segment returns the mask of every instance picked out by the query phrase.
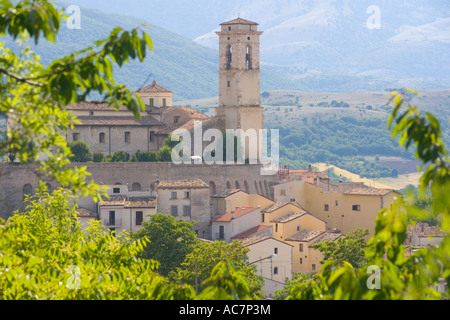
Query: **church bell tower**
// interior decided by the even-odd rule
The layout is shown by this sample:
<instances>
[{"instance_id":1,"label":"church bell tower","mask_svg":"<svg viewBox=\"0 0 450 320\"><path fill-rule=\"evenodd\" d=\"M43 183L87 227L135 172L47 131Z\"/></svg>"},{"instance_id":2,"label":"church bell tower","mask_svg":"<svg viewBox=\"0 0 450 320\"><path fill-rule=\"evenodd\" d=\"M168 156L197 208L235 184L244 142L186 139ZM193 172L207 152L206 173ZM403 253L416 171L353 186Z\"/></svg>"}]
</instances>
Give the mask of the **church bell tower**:
<instances>
[{"instance_id":1,"label":"church bell tower","mask_svg":"<svg viewBox=\"0 0 450 320\"><path fill-rule=\"evenodd\" d=\"M258 31L258 23L239 18L221 24L221 31L216 33L219 37L219 106L216 110L216 115L225 117L225 129L240 129L244 130L253 129L257 132L263 128L263 109L260 104L260 37L263 32Z\"/></svg>"}]
</instances>

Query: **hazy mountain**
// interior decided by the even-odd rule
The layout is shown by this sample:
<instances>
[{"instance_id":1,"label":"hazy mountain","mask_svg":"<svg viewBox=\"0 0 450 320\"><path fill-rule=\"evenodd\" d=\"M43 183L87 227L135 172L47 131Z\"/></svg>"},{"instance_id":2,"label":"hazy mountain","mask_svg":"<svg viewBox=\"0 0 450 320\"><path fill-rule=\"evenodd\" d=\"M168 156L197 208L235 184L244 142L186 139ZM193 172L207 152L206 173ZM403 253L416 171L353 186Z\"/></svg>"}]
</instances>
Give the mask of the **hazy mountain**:
<instances>
[{"instance_id":1,"label":"hazy mountain","mask_svg":"<svg viewBox=\"0 0 450 320\"><path fill-rule=\"evenodd\" d=\"M201 44L217 50L217 37L214 32L220 23L239 16L258 22L264 33L261 40L261 57L263 66L270 66L273 71L281 72L310 90L339 91L381 90L387 87L410 86L421 90L450 87L450 2L446 0L315 0L230 0L226 1L212 0L130 0L126 2L119 0L75 0L71 2L115 12L127 13L146 18L151 22L192 38ZM369 29L367 24L374 12L369 10L371 5L376 5L380 14L380 28Z\"/></svg>"},{"instance_id":2,"label":"hazy mountain","mask_svg":"<svg viewBox=\"0 0 450 320\"><path fill-rule=\"evenodd\" d=\"M56 59L86 47L93 45L94 41L107 37L114 27L120 26L128 30L145 24L149 26L144 28L153 40L154 51L148 55L144 63L132 62L124 67L115 69L115 77L117 82L126 84L130 89L135 90L155 80L161 85L173 91L175 100L182 100L203 98L218 95L218 61L219 55L217 51L203 46L190 39L150 23L146 20L126 15L119 15L108 13L93 9L81 8L81 30L73 29L68 29L67 25L63 23L55 45L42 40L36 48L31 44L34 50L41 55L41 62L45 65ZM262 70L261 83L262 90L280 89L287 88L300 90L305 88L283 76L266 68ZM18 50L18 46L8 37L6 37L7 46L12 47Z\"/></svg>"}]
</instances>

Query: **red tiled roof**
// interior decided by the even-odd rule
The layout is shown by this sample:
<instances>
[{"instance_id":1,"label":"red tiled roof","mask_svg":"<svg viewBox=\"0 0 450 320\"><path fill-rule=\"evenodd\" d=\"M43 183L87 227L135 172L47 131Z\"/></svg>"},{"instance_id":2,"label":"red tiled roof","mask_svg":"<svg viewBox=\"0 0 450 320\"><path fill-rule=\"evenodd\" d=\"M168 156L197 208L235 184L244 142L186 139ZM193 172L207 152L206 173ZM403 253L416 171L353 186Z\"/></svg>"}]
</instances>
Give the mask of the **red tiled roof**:
<instances>
[{"instance_id":1,"label":"red tiled roof","mask_svg":"<svg viewBox=\"0 0 450 320\"><path fill-rule=\"evenodd\" d=\"M231 238L234 239L244 239L250 237L251 235L263 230L270 228L272 228L272 226L270 225L260 225L256 227L255 227L240 234L233 237ZM269 238L268 236L267 238Z\"/></svg>"},{"instance_id":2,"label":"red tiled roof","mask_svg":"<svg viewBox=\"0 0 450 320\"><path fill-rule=\"evenodd\" d=\"M227 25L240 24L244 24L257 25L259 24L248 20L247 20L240 18L239 18L226 22L220 24L223 25Z\"/></svg>"},{"instance_id":3,"label":"red tiled roof","mask_svg":"<svg viewBox=\"0 0 450 320\"><path fill-rule=\"evenodd\" d=\"M197 180L165 180L161 181L158 185L158 189L162 189L187 188L209 188L209 186L203 181L199 179L195 179Z\"/></svg>"},{"instance_id":4,"label":"red tiled roof","mask_svg":"<svg viewBox=\"0 0 450 320\"><path fill-rule=\"evenodd\" d=\"M236 219L240 217L241 216L245 215L258 209L258 207L245 207L241 208L237 208L234 212L234 218ZM232 213L230 212L229 212L213 220L215 222L230 222L232 217Z\"/></svg>"},{"instance_id":5,"label":"red tiled roof","mask_svg":"<svg viewBox=\"0 0 450 320\"><path fill-rule=\"evenodd\" d=\"M396 191L392 189L385 189L365 188L355 188L350 190L349 190L344 193L346 195L360 195L379 196L383 196Z\"/></svg>"},{"instance_id":6,"label":"red tiled roof","mask_svg":"<svg viewBox=\"0 0 450 320\"><path fill-rule=\"evenodd\" d=\"M159 93L172 93L171 91L157 84L156 81L153 81L153 83L149 85L138 90L137 92L142 93L146 92Z\"/></svg>"},{"instance_id":7,"label":"red tiled roof","mask_svg":"<svg viewBox=\"0 0 450 320\"><path fill-rule=\"evenodd\" d=\"M137 121L134 116L125 117L123 116L116 117L118 116L81 116L77 118L80 120L81 124L74 126L87 126L85 125L94 126L107 126L111 125L118 126L164 126L164 124L154 118L150 116L146 117L142 117Z\"/></svg>"}]
</instances>

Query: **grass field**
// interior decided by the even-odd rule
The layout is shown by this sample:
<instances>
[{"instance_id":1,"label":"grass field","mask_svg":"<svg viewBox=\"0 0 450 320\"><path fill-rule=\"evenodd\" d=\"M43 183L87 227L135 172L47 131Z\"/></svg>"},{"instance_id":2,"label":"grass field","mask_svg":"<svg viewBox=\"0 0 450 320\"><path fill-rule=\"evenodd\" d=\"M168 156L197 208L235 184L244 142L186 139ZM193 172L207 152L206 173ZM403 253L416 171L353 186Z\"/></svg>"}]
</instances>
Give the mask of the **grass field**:
<instances>
[{"instance_id":1,"label":"grass field","mask_svg":"<svg viewBox=\"0 0 450 320\"><path fill-rule=\"evenodd\" d=\"M371 179L363 178L346 170L337 167L332 165L328 165L324 163L317 163L312 165L320 171L324 171L330 168L334 168L334 172L337 174L347 178L350 182L364 182L366 186L377 188L385 188L390 189L392 188L398 190L403 188L411 184L416 186L419 185L419 181L422 173L418 172L402 175L400 175L396 178L387 178Z\"/></svg>"}]
</instances>

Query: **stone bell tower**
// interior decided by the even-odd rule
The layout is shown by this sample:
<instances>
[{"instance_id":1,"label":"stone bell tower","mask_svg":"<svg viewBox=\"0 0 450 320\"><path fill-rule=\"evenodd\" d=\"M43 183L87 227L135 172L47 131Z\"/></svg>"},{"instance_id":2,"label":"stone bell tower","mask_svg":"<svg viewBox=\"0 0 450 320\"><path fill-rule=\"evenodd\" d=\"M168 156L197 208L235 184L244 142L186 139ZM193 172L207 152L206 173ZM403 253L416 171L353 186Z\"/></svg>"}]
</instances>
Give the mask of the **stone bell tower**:
<instances>
[{"instance_id":1,"label":"stone bell tower","mask_svg":"<svg viewBox=\"0 0 450 320\"><path fill-rule=\"evenodd\" d=\"M263 32L258 31L258 24L241 18L239 18L221 24L221 31L216 33L219 37L219 106L216 110L216 115L225 117L225 129L243 129L241 130L255 129L257 133L263 127L263 109L260 104L260 37Z\"/></svg>"}]
</instances>

